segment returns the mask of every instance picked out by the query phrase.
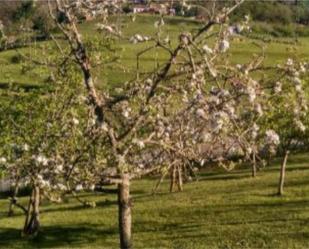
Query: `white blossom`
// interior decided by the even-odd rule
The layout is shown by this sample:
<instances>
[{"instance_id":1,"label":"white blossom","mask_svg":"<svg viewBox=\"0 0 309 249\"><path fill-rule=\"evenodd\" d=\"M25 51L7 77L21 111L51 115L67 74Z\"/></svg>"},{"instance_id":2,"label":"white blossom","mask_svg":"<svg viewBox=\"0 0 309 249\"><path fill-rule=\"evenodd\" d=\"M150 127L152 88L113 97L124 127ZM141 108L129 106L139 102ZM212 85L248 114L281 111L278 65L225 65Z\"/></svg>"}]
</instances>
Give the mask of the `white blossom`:
<instances>
[{"instance_id":1,"label":"white blossom","mask_svg":"<svg viewBox=\"0 0 309 249\"><path fill-rule=\"evenodd\" d=\"M252 104L255 100L256 98L256 93L255 88L254 88L250 86L247 87L247 92L249 99L249 100Z\"/></svg>"},{"instance_id":2,"label":"white blossom","mask_svg":"<svg viewBox=\"0 0 309 249\"><path fill-rule=\"evenodd\" d=\"M280 143L280 138L278 134L273 130L269 129L271 130L267 130L265 134L266 134L266 143L270 145L279 145Z\"/></svg>"},{"instance_id":3,"label":"white blossom","mask_svg":"<svg viewBox=\"0 0 309 249\"><path fill-rule=\"evenodd\" d=\"M140 149L143 149L145 147L145 143L142 141L137 139L133 139L133 141L132 142L137 145Z\"/></svg>"},{"instance_id":4,"label":"white blossom","mask_svg":"<svg viewBox=\"0 0 309 249\"><path fill-rule=\"evenodd\" d=\"M224 40L221 41L219 45L219 51L223 53L224 53L230 48L230 44L229 41L228 41L224 39Z\"/></svg>"},{"instance_id":5,"label":"white blossom","mask_svg":"<svg viewBox=\"0 0 309 249\"><path fill-rule=\"evenodd\" d=\"M136 34L130 38L130 42L134 44L140 43L143 42L151 40L149 39L151 38L147 36L143 36L139 34Z\"/></svg>"},{"instance_id":6,"label":"white blossom","mask_svg":"<svg viewBox=\"0 0 309 249\"><path fill-rule=\"evenodd\" d=\"M208 45L204 45L203 48L204 52L210 54L214 53L213 52L213 51Z\"/></svg>"},{"instance_id":7,"label":"white blossom","mask_svg":"<svg viewBox=\"0 0 309 249\"><path fill-rule=\"evenodd\" d=\"M77 118L73 118L72 121L74 125L79 125L79 120Z\"/></svg>"},{"instance_id":8,"label":"white blossom","mask_svg":"<svg viewBox=\"0 0 309 249\"><path fill-rule=\"evenodd\" d=\"M259 127L256 123L254 123L251 129L251 135L253 139L256 139L258 135L258 132L260 128Z\"/></svg>"},{"instance_id":9,"label":"white blossom","mask_svg":"<svg viewBox=\"0 0 309 249\"><path fill-rule=\"evenodd\" d=\"M234 26L230 26L230 28L229 26L227 30L229 35L234 35L236 30L235 31L235 27Z\"/></svg>"},{"instance_id":10,"label":"white blossom","mask_svg":"<svg viewBox=\"0 0 309 249\"><path fill-rule=\"evenodd\" d=\"M152 85L153 84L153 80L151 78L147 78L145 82L147 85Z\"/></svg>"},{"instance_id":11,"label":"white blossom","mask_svg":"<svg viewBox=\"0 0 309 249\"><path fill-rule=\"evenodd\" d=\"M302 83L300 78L296 77L295 78L294 76L293 81L296 85L300 85Z\"/></svg>"},{"instance_id":12,"label":"white blossom","mask_svg":"<svg viewBox=\"0 0 309 249\"><path fill-rule=\"evenodd\" d=\"M210 142L212 138L210 133L206 132L205 131L202 135L202 141L206 143L206 142Z\"/></svg>"},{"instance_id":13,"label":"white blossom","mask_svg":"<svg viewBox=\"0 0 309 249\"><path fill-rule=\"evenodd\" d=\"M205 118L206 114L204 110L200 108L196 110L196 115L201 118Z\"/></svg>"},{"instance_id":14,"label":"white blossom","mask_svg":"<svg viewBox=\"0 0 309 249\"><path fill-rule=\"evenodd\" d=\"M210 96L209 98L209 102L213 104L218 105L220 103L220 99L216 96Z\"/></svg>"},{"instance_id":15,"label":"white blossom","mask_svg":"<svg viewBox=\"0 0 309 249\"><path fill-rule=\"evenodd\" d=\"M78 191L82 191L83 189L83 185L82 184L78 184L77 186L76 184L75 190Z\"/></svg>"},{"instance_id":16,"label":"white blossom","mask_svg":"<svg viewBox=\"0 0 309 249\"><path fill-rule=\"evenodd\" d=\"M130 114L130 109L126 109L124 110L123 110L122 114L125 118L129 118Z\"/></svg>"},{"instance_id":17,"label":"white blossom","mask_svg":"<svg viewBox=\"0 0 309 249\"><path fill-rule=\"evenodd\" d=\"M294 120L295 124L297 128L298 129L302 132L304 132L306 129L305 125L299 120L297 119L298 120Z\"/></svg>"},{"instance_id":18,"label":"white blossom","mask_svg":"<svg viewBox=\"0 0 309 249\"><path fill-rule=\"evenodd\" d=\"M257 102L254 106L254 109L257 114L259 115L257 116L262 116L263 115L263 111L262 106L258 103Z\"/></svg>"},{"instance_id":19,"label":"white blossom","mask_svg":"<svg viewBox=\"0 0 309 249\"><path fill-rule=\"evenodd\" d=\"M296 92L301 93L302 91L302 85L295 85L295 88Z\"/></svg>"},{"instance_id":20,"label":"white blossom","mask_svg":"<svg viewBox=\"0 0 309 249\"><path fill-rule=\"evenodd\" d=\"M244 153L240 146L234 145L236 146L232 146L229 150L228 153L228 157L236 157L243 156L244 154Z\"/></svg>"},{"instance_id":21,"label":"white blossom","mask_svg":"<svg viewBox=\"0 0 309 249\"><path fill-rule=\"evenodd\" d=\"M37 174L37 178L38 184L43 188L47 188L48 190L51 186L50 182L48 180L44 179L42 175L40 173L38 176Z\"/></svg>"},{"instance_id":22,"label":"white blossom","mask_svg":"<svg viewBox=\"0 0 309 249\"><path fill-rule=\"evenodd\" d=\"M288 57L286 64L288 66L292 66L294 63L293 59L289 58Z\"/></svg>"},{"instance_id":23,"label":"white blossom","mask_svg":"<svg viewBox=\"0 0 309 249\"><path fill-rule=\"evenodd\" d=\"M35 156L35 159L38 164L42 164L43 166L47 166L48 162L48 159L43 155L37 155L39 156Z\"/></svg>"},{"instance_id":24,"label":"white blossom","mask_svg":"<svg viewBox=\"0 0 309 249\"><path fill-rule=\"evenodd\" d=\"M7 160L5 157L1 157L0 160L0 165L1 163L4 164L8 161Z\"/></svg>"},{"instance_id":25,"label":"white blossom","mask_svg":"<svg viewBox=\"0 0 309 249\"><path fill-rule=\"evenodd\" d=\"M58 173L63 171L63 166L64 165L60 164L56 166L56 173Z\"/></svg>"},{"instance_id":26,"label":"white blossom","mask_svg":"<svg viewBox=\"0 0 309 249\"><path fill-rule=\"evenodd\" d=\"M278 81L278 83L277 81L274 88L274 92L277 94L281 92L282 92L282 83Z\"/></svg>"},{"instance_id":27,"label":"white blossom","mask_svg":"<svg viewBox=\"0 0 309 249\"><path fill-rule=\"evenodd\" d=\"M106 123L102 123L101 128L103 131L108 132L108 125Z\"/></svg>"},{"instance_id":28,"label":"white blossom","mask_svg":"<svg viewBox=\"0 0 309 249\"><path fill-rule=\"evenodd\" d=\"M98 30L103 31L109 31L107 32L113 33L115 32L113 28L114 27L108 26L110 25L106 25L99 23L96 25Z\"/></svg>"}]
</instances>

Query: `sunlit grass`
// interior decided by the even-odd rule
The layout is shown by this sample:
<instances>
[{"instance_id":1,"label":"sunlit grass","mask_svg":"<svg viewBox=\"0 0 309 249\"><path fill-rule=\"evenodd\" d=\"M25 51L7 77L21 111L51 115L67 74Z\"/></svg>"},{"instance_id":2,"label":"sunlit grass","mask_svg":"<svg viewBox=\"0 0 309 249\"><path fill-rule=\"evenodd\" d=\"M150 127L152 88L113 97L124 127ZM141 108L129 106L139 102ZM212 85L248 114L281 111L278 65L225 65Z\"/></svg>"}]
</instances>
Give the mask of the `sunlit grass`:
<instances>
[{"instance_id":1,"label":"sunlit grass","mask_svg":"<svg viewBox=\"0 0 309 249\"><path fill-rule=\"evenodd\" d=\"M275 42L276 43L264 43L258 40L249 39L242 37L234 39L231 45L231 53L229 57L232 62L241 64L247 62L255 55L261 55L262 51L261 47L265 47L265 65L275 65L285 60L289 57L304 58L309 59L309 38L299 38L297 43L294 45ZM111 87L119 86L125 82L133 79L136 74L136 58L137 54L146 48L153 46L153 42L147 42L142 44L134 45L128 42L121 41L115 44L116 50L115 54L120 57L117 64L94 69L98 86ZM32 65L29 61L18 63L12 63L12 58L17 55L16 50L12 50L0 53L0 84L6 84L10 83L19 84L40 84L46 80L50 74L49 70L39 67L32 68L30 71L26 72L27 66ZM122 29L124 37L129 37L135 34L145 34L153 37L157 34L154 28L154 22L159 18L159 16L137 16L135 22L130 21L129 17L120 16L116 21ZM169 37L174 48L177 43L178 35L183 31L189 31L194 33L202 24L193 20L175 17L166 19L166 25L162 31L162 37ZM142 72L150 72L158 65L162 65L168 57L167 52L160 49L154 49L143 55L140 62ZM40 49L36 49L47 43L37 43L31 49L26 48L19 51L30 54L39 59L41 53L43 58L50 56L55 52L52 47L44 50ZM80 27L85 39L90 39L94 37L103 37L103 34L97 34L94 22L82 24ZM284 41L288 40L293 43L294 38L289 39L285 38ZM44 54L40 51L44 51Z\"/></svg>"},{"instance_id":2,"label":"sunlit grass","mask_svg":"<svg viewBox=\"0 0 309 249\"><path fill-rule=\"evenodd\" d=\"M276 196L279 171L279 161L259 172L256 179L251 178L249 169L239 169L229 173L219 170L205 170L199 177L199 181L186 184L183 193L168 193L168 181L164 182L156 196L149 194L156 181L149 179L134 181L132 185L133 207L133 228L135 248L262 248L308 248L309 242L309 169L308 157L304 154L290 158L287 170L287 176L284 197ZM83 208L75 199L69 198L66 203L58 205L44 202L42 206L41 220L43 227L39 237L34 240L20 239L20 229L23 224L24 218L19 211L13 218L6 218L7 200L0 200L1 219L0 236L0 248L92 248L118 248L117 204L115 194L89 194L83 197L97 202L97 208ZM22 198L23 203L27 200Z\"/></svg>"}]
</instances>

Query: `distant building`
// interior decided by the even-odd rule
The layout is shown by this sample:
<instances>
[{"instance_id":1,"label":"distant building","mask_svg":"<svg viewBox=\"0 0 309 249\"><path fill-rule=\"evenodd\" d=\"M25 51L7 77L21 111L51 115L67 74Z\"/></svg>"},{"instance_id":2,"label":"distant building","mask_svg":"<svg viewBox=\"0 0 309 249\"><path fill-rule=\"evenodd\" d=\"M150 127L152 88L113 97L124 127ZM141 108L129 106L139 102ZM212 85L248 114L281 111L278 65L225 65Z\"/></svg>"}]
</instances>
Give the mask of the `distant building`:
<instances>
[{"instance_id":1,"label":"distant building","mask_svg":"<svg viewBox=\"0 0 309 249\"><path fill-rule=\"evenodd\" d=\"M133 8L133 13L147 13L149 11L149 7L146 5L135 5Z\"/></svg>"},{"instance_id":2,"label":"distant building","mask_svg":"<svg viewBox=\"0 0 309 249\"><path fill-rule=\"evenodd\" d=\"M133 13L141 13L160 14L165 14L174 15L176 14L176 10L174 8L170 8L163 4L153 3L149 4L151 5L143 4L142 5L143 1L141 0L135 0L136 2L134 3L136 3L133 7Z\"/></svg>"}]
</instances>

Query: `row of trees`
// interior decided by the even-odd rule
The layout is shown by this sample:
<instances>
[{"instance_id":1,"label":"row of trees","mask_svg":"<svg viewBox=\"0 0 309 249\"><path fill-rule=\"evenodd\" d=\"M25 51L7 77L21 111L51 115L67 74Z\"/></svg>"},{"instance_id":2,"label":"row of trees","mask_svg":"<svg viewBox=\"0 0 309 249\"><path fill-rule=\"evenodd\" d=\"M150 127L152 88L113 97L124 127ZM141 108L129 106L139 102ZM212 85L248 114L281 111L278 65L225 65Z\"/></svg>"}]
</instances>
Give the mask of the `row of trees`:
<instances>
[{"instance_id":1,"label":"row of trees","mask_svg":"<svg viewBox=\"0 0 309 249\"><path fill-rule=\"evenodd\" d=\"M265 55L261 47L261 53L242 65L230 63L229 50L234 38L249 27L250 17L246 16L236 25L231 25L228 18L244 1L236 1L223 8L217 7L215 1L209 11L207 20L194 32L180 31L177 43L172 45L166 38L164 31L164 15L154 26L157 35L146 39L143 34L136 34L132 37L127 37L121 33L112 15L120 11L125 1L121 0L106 1L102 0L74 1L57 0L49 4L50 15L61 34L61 39L52 38L53 44L48 44L42 48L47 57L29 57L27 63L47 67L53 74L47 87L37 92L19 94L17 99L10 94L5 97L6 103L0 107L7 118L1 119L2 158L1 164L7 176L11 178L17 188L23 183L31 188L28 207L22 207L13 196L11 203L25 211L26 218L23 234L29 236L36 235L40 228L39 215L40 199L44 197L58 203L64 195L83 190L92 191L104 182L117 183L118 189L120 248L132 248L130 182L133 178L160 172L163 179L168 173L171 178L171 190L182 190L183 176L193 173L196 167L201 168L211 161L227 169L232 169L236 159L241 159L252 164L252 172L255 177L257 167L264 159L276 154L280 141L286 155L292 144L304 141L307 124L307 106L305 93L308 64L289 58L285 64L266 67L263 63ZM137 66L141 56L155 49L164 51L169 57L152 71L144 74L138 66L135 77L123 83L117 91L106 86L97 87L94 69L106 64L111 42L116 39L136 44L147 42L147 47L137 58ZM98 19L97 34L86 39L79 30L78 17L81 11L95 13ZM84 205L95 205L84 201Z\"/></svg>"}]
</instances>

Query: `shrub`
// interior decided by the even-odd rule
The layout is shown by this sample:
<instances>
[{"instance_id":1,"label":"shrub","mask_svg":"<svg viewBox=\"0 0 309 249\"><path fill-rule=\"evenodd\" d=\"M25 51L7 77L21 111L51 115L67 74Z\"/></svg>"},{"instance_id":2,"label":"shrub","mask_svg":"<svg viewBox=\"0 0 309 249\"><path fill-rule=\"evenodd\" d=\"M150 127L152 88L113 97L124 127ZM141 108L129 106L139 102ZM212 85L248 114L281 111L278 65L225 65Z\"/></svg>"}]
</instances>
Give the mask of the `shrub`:
<instances>
[{"instance_id":1,"label":"shrub","mask_svg":"<svg viewBox=\"0 0 309 249\"><path fill-rule=\"evenodd\" d=\"M242 6L241 5L238 11L236 11L232 18L232 19L237 20L242 19L244 15L249 14L252 16L253 20L265 22L270 22L277 23L288 24L294 21L293 16L294 18L294 9L289 7L289 6L279 3L273 2L265 2L247 1L249 2L245 2Z\"/></svg>"},{"instance_id":2,"label":"shrub","mask_svg":"<svg viewBox=\"0 0 309 249\"><path fill-rule=\"evenodd\" d=\"M54 25L52 20L49 15L48 10L47 12L46 6L41 6L41 7L37 9L36 13L37 14L32 17L33 27L33 29L37 31L41 34L47 37L51 30L53 29Z\"/></svg>"},{"instance_id":3,"label":"shrub","mask_svg":"<svg viewBox=\"0 0 309 249\"><path fill-rule=\"evenodd\" d=\"M132 7L128 4L124 6L122 10L123 10L123 12L127 14L133 12L133 11Z\"/></svg>"},{"instance_id":4,"label":"shrub","mask_svg":"<svg viewBox=\"0 0 309 249\"><path fill-rule=\"evenodd\" d=\"M33 0L25 0L23 1L22 1L13 14L13 19L14 21L18 21L24 18L28 18L32 16L34 14L35 10L35 5Z\"/></svg>"},{"instance_id":5,"label":"shrub","mask_svg":"<svg viewBox=\"0 0 309 249\"><path fill-rule=\"evenodd\" d=\"M22 62L23 60L22 56L19 54L15 54L17 55L13 55L10 60L12 62L10 63L17 64L18 64Z\"/></svg>"}]
</instances>

